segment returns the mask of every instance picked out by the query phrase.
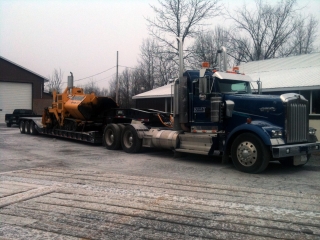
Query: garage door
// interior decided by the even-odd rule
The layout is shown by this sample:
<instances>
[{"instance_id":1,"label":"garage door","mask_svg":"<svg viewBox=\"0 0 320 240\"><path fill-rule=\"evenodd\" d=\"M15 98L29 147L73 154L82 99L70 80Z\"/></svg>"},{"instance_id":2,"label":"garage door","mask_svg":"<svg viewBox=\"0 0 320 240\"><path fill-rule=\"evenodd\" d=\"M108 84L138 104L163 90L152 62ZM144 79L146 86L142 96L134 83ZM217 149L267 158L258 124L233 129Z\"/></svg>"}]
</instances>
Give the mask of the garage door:
<instances>
[{"instance_id":1,"label":"garage door","mask_svg":"<svg viewBox=\"0 0 320 240\"><path fill-rule=\"evenodd\" d=\"M32 109L32 84L30 83L20 83L4 82L0 82L0 123L4 123L5 121L5 114L10 113L12 113L14 109Z\"/></svg>"}]
</instances>

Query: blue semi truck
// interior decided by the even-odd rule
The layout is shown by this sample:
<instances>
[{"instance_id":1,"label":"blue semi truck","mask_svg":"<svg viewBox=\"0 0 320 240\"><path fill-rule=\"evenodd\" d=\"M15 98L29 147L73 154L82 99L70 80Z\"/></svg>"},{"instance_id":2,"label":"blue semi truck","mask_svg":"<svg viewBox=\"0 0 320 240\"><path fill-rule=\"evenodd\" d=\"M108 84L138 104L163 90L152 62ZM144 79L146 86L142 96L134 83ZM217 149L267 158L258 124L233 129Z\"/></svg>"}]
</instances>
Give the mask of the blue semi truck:
<instances>
[{"instance_id":1,"label":"blue semi truck","mask_svg":"<svg viewBox=\"0 0 320 240\"><path fill-rule=\"evenodd\" d=\"M75 95L69 94L65 101L54 99L52 108L58 105L58 111L55 115L46 110L42 118L20 118L20 132L34 134L38 133L74 139L94 143L102 142L107 149L114 150L122 148L127 153L137 153L144 147L170 149L176 154L185 153L208 155L221 155L224 163L231 159L237 170L249 173L259 173L265 170L270 161L279 161L283 164L288 165L302 166L308 162L312 153L320 152L320 145L315 134L315 129L309 127L308 110L308 102L301 94L291 93L275 96L254 94L252 86L256 83L248 76L238 73L237 69L227 71L220 66L218 71L205 65L201 70L190 70L183 72L180 67L180 76L174 83L174 113L168 113L150 109L125 109L114 106L98 113L100 121L80 121L65 109L65 105L69 104L78 115L82 112L81 102L86 97L81 91ZM62 114L68 115L65 119L78 125L74 128L68 128L63 125L55 125L51 123L60 122ZM68 88L73 89L73 77L71 76L70 86L68 80ZM182 50L180 51L180 66L183 66ZM258 93L261 92L261 85L258 80ZM218 54L225 54L224 48Z\"/></svg>"},{"instance_id":2,"label":"blue semi truck","mask_svg":"<svg viewBox=\"0 0 320 240\"><path fill-rule=\"evenodd\" d=\"M320 144L317 140L314 128L309 127L308 112L308 101L300 94L290 93L277 96L253 94L252 88L253 80L248 76L239 73L236 69L232 71L218 71L210 69L206 66L199 70L180 71L180 77L174 82L174 112L172 117L158 114L159 118L164 118L162 122L167 127L163 128L154 125L154 121L131 109L116 109L108 114L108 123L105 128L103 138L105 145L108 149L115 149L120 148L129 153L137 152L143 147L151 147L171 149L176 153L188 153L208 155L221 155L224 162L231 160L236 168L241 171L251 173L258 173L265 170L270 161L279 161L283 164L301 166L307 163L312 153L320 151ZM130 121L135 118L141 119L137 124ZM261 84L258 80L258 93L261 92ZM182 64L182 55L180 51L180 64ZM224 48L219 52L225 54Z\"/></svg>"}]
</instances>

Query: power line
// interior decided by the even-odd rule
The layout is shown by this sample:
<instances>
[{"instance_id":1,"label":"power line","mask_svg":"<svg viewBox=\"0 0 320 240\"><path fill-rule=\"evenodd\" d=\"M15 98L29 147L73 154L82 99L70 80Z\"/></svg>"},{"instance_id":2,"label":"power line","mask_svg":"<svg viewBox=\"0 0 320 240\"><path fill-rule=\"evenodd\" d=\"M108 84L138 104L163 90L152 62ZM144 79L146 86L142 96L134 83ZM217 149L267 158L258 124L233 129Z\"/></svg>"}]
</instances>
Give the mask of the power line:
<instances>
[{"instance_id":1,"label":"power line","mask_svg":"<svg viewBox=\"0 0 320 240\"><path fill-rule=\"evenodd\" d=\"M100 79L92 82L95 82L93 83L99 82L103 80L107 79L115 75L116 73L113 74L108 76L102 79ZM67 84L67 82L62 82L62 84Z\"/></svg>"},{"instance_id":2,"label":"power line","mask_svg":"<svg viewBox=\"0 0 320 240\"><path fill-rule=\"evenodd\" d=\"M140 68L136 68L125 66L119 65L119 67L124 67L132 69L138 69Z\"/></svg>"},{"instance_id":3,"label":"power line","mask_svg":"<svg viewBox=\"0 0 320 240\"><path fill-rule=\"evenodd\" d=\"M93 82L98 82L106 79L111 77L115 75L116 73L113 74L108 76L102 79L95 81Z\"/></svg>"},{"instance_id":4,"label":"power line","mask_svg":"<svg viewBox=\"0 0 320 240\"><path fill-rule=\"evenodd\" d=\"M101 72L87 77L81 79L73 80L76 81L80 81L88 78L93 77L108 71L116 67L114 66L110 68Z\"/></svg>"}]
</instances>

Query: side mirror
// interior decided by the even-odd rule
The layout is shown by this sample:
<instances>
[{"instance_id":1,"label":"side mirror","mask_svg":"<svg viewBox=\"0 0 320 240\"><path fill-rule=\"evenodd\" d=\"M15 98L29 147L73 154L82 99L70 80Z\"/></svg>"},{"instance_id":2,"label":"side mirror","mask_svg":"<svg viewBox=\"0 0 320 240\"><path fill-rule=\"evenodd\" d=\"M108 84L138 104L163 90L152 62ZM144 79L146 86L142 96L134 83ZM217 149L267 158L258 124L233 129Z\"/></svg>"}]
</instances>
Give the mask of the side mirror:
<instances>
[{"instance_id":1,"label":"side mirror","mask_svg":"<svg viewBox=\"0 0 320 240\"><path fill-rule=\"evenodd\" d=\"M257 82L258 88L258 94L262 94L262 83L259 79Z\"/></svg>"}]
</instances>

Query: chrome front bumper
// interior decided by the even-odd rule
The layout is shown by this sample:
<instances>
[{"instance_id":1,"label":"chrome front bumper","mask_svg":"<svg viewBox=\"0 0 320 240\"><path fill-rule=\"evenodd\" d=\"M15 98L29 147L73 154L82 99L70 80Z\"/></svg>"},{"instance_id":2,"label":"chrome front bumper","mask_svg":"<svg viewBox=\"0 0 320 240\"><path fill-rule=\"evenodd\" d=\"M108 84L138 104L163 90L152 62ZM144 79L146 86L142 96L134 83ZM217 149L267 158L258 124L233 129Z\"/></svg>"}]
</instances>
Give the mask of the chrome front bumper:
<instances>
[{"instance_id":1,"label":"chrome front bumper","mask_svg":"<svg viewBox=\"0 0 320 240\"><path fill-rule=\"evenodd\" d=\"M313 142L315 143L310 143L294 144L290 145L272 146L271 149L273 157L274 158L280 158L293 156L302 155L308 154L316 152L320 152L320 142Z\"/></svg>"}]
</instances>

